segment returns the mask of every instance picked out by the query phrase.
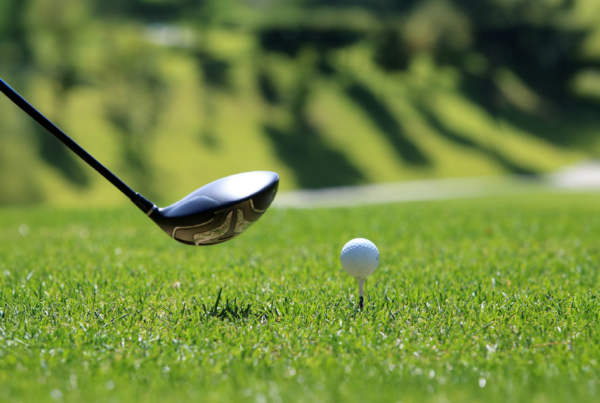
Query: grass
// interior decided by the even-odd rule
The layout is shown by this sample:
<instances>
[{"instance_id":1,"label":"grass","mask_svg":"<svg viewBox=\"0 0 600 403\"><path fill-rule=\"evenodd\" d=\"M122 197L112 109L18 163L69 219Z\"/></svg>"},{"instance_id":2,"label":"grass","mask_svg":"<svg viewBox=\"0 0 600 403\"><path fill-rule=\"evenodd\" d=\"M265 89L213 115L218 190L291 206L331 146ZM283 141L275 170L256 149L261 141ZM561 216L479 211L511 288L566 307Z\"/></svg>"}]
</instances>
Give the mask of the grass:
<instances>
[{"instance_id":1,"label":"grass","mask_svg":"<svg viewBox=\"0 0 600 403\"><path fill-rule=\"evenodd\" d=\"M130 401L163 402L189 401L298 402L333 401L364 402L414 402L429 401L516 402L599 401L600 307L598 262L600 258L600 195L560 195L416 203L331 210L272 210L243 237L216 247L196 248L175 244L133 208L108 210L0 209L0 400L5 401L125 402ZM366 310L358 312L356 283L342 271L337 257L344 243L355 236L372 239L382 252L380 268L366 283ZM22 223L31 229L26 237L18 233Z\"/></svg>"}]
</instances>

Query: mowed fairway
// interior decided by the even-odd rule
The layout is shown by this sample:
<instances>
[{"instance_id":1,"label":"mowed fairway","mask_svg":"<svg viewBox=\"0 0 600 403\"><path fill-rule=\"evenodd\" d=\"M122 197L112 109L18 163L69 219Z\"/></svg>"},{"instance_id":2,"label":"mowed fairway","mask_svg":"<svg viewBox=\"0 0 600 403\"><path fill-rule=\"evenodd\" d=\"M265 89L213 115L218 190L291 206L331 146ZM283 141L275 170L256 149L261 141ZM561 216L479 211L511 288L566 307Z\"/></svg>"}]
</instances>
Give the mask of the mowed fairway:
<instances>
[{"instance_id":1,"label":"mowed fairway","mask_svg":"<svg viewBox=\"0 0 600 403\"><path fill-rule=\"evenodd\" d=\"M600 274L600 195L557 195L446 201L325 210L271 210L243 236L219 246L197 248L176 244L133 206L116 210L0 209L0 401L130 402L229 401L257 402L419 402L423 401L526 402L600 401ZM338 255L346 240L357 237L369 238L379 246L382 264L366 284L366 310L358 312L356 282L342 271ZM27 237L18 233L21 223L31 228Z\"/></svg>"}]
</instances>

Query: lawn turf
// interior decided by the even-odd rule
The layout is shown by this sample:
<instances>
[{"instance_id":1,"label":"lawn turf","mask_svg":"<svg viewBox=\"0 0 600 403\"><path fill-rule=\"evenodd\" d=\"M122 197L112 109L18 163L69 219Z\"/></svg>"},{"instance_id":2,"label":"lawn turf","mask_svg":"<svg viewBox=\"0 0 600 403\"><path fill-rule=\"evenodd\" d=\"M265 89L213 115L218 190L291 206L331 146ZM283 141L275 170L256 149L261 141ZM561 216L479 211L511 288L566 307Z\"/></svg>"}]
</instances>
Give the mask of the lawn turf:
<instances>
[{"instance_id":1,"label":"lawn turf","mask_svg":"<svg viewBox=\"0 0 600 403\"><path fill-rule=\"evenodd\" d=\"M421 401L528 402L598 401L600 366L600 309L598 264L600 257L600 195L549 195L414 203L327 210L271 210L244 235L220 246L196 248L174 243L134 207L109 210L72 210L48 208L0 210L0 401L128 402L227 401L257 402L417 402ZM344 243L353 237L367 237L377 244L381 253L381 266L366 284L366 311L357 311L357 283L343 272L337 258ZM18 233L20 224L29 225L27 237Z\"/></svg>"}]
</instances>

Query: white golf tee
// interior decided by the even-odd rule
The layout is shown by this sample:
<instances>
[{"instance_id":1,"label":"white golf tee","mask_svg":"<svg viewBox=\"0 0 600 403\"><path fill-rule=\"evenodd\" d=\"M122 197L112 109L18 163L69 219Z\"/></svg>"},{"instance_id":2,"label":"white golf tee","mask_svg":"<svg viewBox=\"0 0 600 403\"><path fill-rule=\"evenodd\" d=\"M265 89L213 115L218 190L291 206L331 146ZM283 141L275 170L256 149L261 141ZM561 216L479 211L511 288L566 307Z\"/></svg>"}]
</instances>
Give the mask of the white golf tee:
<instances>
[{"instance_id":1,"label":"white golf tee","mask_svg":"<svg viewBox=\"0 0 600 403\"><path fill-rule=\"evenodd\" d=\"M361 278L357 277L356 279L358 283L359 287L359 309L362 310L364 306L364 293L363 288L366 278Z\"/></svg>"}]
</instances>

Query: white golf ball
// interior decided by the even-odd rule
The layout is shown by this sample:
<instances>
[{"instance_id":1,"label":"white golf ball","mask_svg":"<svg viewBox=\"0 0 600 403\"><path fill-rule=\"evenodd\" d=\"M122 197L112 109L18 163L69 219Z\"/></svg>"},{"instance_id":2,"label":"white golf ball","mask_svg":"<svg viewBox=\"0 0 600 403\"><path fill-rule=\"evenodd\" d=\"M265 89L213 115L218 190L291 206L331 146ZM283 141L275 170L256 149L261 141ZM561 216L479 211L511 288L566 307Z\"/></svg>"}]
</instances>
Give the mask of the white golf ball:
<instances>
[{"instance_id":1,"label":"white golf ball","mask_svg":"<svg viewBox=\"0 0 600 403\"><path fill-rule=\"evenodd\" d=\"M359 278L365 278L371 274L377 269L379 262L379 251L373 242L363 238L356 238L346 243L342 249L340 258L342 266L346 272L352 276Z\"/></svg>"}]
</instances>

